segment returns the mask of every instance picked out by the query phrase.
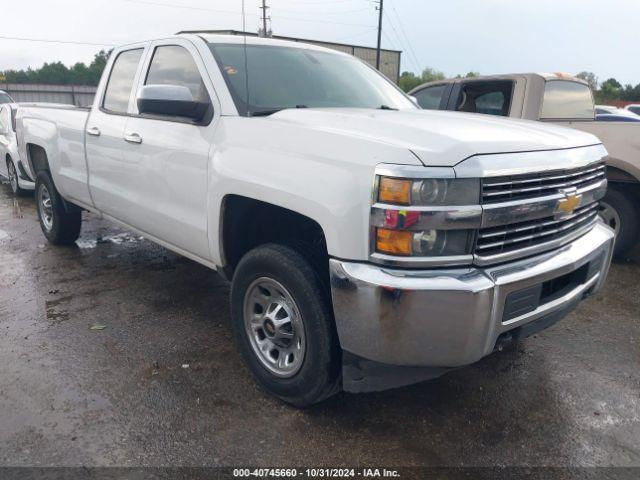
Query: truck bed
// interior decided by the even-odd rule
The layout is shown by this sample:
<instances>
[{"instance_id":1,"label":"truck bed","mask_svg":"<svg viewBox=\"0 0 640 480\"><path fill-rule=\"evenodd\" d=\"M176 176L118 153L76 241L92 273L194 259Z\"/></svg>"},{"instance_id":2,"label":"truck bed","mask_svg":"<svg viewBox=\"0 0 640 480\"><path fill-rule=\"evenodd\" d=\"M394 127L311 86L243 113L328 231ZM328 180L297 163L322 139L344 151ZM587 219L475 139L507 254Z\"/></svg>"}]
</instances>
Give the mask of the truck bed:
<instances>
[{"instance_id":1,"label":"truck bed","mask_svg":"<svg viewBox=\"0 0 640 480\"><path fill-rule=\"evenodd\" d=\"M87 181L87 169L85 153L85 127L91 109L69 105L38 103L20 104L17 115L17 134L21 158L26 158L33 173L37 172L40 167L36 164L41 161L37 151L27 151L26 145L31 144L44 146L47 152L51 172L56 185L63 196L69 200L84 204L91 204Z\"/></svg>"}]
</instances>

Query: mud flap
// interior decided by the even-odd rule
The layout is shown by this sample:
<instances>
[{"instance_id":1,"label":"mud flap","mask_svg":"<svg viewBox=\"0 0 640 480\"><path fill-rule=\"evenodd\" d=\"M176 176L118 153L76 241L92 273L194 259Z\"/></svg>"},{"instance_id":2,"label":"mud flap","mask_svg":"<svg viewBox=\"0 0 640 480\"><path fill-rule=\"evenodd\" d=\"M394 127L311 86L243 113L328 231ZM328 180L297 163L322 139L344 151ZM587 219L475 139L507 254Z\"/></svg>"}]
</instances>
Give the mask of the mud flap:
<instances>
[{"instance_id":1,"label":"mud flap","mask_svg":"<svg viewBox=\"0 0 640 480\"><path fill-rule=\"evenodd\" d=\"M436 378L454 369L453 368L439 367L409 367L384 364L369 360L344 351L342 358L342 379L344 391L352 393L362 393L380 391L404 386Z\"/></svg>"}]
</instances>

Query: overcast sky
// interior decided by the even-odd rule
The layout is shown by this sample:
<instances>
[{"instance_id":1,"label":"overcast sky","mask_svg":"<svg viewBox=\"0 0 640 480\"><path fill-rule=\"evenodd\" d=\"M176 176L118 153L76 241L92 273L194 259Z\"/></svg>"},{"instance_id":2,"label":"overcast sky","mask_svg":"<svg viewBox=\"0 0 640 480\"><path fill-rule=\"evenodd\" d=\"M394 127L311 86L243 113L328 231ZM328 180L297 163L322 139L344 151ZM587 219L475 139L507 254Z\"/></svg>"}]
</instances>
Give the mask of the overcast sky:
<instances>
[{"instance_id":1,"label":"overcast sky","mask_svg":"<svg viewBox=\"0 0 640 480\"><path fill-rule=\"evenodd\" d=\"M385 0L385 9L383 47L403 50L402 69L416 71L429 66L453 75L473 70L486 74L532 71L565 72L594 71L601 81L613 76L623 83L640 84L640 63L637 52L640 38L640 0ZM114 45L168 35L185 29L242 29L241 0L0 0L1 36ZM373 0L268 0L274 34L375 46L377 15ZM79 61L89 62L100 46L31 42L0 38L0 69L36 67L47 61L61 61L69 65ZM259 19L258 0L246 0L247 30L257 31Z\"/></svg>"}]
</instances>

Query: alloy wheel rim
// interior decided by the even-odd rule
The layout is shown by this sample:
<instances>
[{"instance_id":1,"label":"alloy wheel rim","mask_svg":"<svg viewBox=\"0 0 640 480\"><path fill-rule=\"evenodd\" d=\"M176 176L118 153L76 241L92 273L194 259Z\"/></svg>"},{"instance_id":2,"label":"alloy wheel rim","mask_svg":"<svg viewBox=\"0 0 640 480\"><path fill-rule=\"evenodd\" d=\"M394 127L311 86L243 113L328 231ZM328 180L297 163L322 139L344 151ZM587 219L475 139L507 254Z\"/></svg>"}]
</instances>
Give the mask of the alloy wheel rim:
<instances>
[{"instance_id":1,"label":"alloy wheel rim","mask_svg":"<svg viewBox=\"0 0 640 480\"><path fill-rule=\"evenodd\" d=\"M45 185L41 185L38 192L38 202L40 209L40 217L44 226L47 231L51 230L53 226L53 211L51 197L46 186Z\"/></svg>"},{"instance_id":2,"label":"alloy wheel rim","mask_svg":"<svg viewBox=\"0 0 640 480\"><path fill-rule=\"evenodd\" d=\"M601 202L599 209L599 215L607 225L614 229L615 233L618 234L620 229L620 217L618 213L612 206L605 202Z\"/></svg>"},{"instance_id":3,"label":"alloy wheel rim","mask_svg":"<svg viewBox=\"0 0 640 480\"><path fill-rule=\"evenodd\" d=\"M8 174L11 187L14 193L16 193L18 189L18 183L16 171L12 161L8 161Z\"/></svg>"},{"instance_id":4,"label":"alloy wheel rim","mask_svg":"<svg viewBox=\"0 0 640 480\"><path fill-rule=\"evenodd\" d=\"M275 280L267 277L261 277L252 282L246 292L243 309L245 330L255 354L263 366L274 375L285 378L295 375L300 369L303 363L306 350L306 339L304 326L300 312L292 296L284 286Z\"/></svg>"}]
</instances>

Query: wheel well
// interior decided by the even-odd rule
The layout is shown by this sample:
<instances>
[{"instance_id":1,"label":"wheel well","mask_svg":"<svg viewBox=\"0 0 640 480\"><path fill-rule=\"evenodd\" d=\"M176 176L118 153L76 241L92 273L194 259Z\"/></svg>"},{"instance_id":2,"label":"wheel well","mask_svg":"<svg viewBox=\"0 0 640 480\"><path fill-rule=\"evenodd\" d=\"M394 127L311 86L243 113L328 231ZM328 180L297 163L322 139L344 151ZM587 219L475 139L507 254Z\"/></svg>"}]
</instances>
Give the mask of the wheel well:
<instances>
[{"instance_id":1,"label":"wheel well","mask_svg":"<svg viewBox=\"0 0 640 480\"><path fill-rule=\"evenodd\" d=\"M46 152L44 148L38 145L34 144L27 144L27 150L31 164L33 168L33 174L37 177L38 173L42 170L49 170L48 160Z\"/></svg>"},{"instance_id":2,"label":"wheel well","mask_svg":"<svg viewBox=\"0 0 640 480\"><path fill-rule=\"evenodd\" d=\"M624 194L634 203L640 203L640 182L631 174L615 167L607 166L607 177L610 189L614 189Z\"/></svg>"},{"instance_id":3,"label":"wheel well","mask_svg":"<svg viewBox=\"0 0 640 480\"><path fill-rule=\"evenodd\" d=\"M324 233L321 227L317 222L306 216L285 208L253 199L235 195L230 195L224 198L222 220L222 234L221 239L225 274L231 278L236 267L243 255L253 248L262 244L271 243L276 243L290 246L307 258L318 271L323 281L328 286L329 277L328 256Z\"/></svg>"},{"instance_id":4,"label":"wheel well","mask_svg":"<svg viewBox=\"0 0 640 480\"><path fill-rule=\"evenodd\" d=\"M627 172L618 168L610 166L607 166L606 173L607 178L609 182L618 183L633 183L637 184L640 183L634 176Z\"/></svg>"}]
</instances>

